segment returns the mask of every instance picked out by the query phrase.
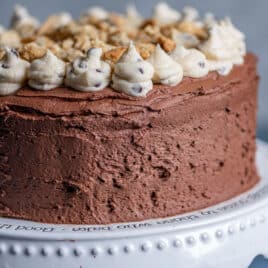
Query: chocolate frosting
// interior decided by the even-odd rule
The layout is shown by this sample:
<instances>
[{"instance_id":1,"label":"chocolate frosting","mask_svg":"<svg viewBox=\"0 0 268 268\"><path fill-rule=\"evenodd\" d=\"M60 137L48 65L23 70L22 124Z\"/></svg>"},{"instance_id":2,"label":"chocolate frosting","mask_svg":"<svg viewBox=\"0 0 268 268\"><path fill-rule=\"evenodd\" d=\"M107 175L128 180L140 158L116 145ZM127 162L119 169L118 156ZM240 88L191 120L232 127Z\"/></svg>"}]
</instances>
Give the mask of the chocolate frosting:
<instances>
[{"instance_id":1,"label":"chocolate frosting","mask_svg":"<svg viewBox=\"0 0 268 268\"><path fill-rule=\"evenodd\" d=\"M256 59L254 55L248 54L243 65L235 67L228 76L221 76L214 72L209 73L206 77L197 79L185 77L179 85L174 87L156 85L146 98L137 98L116 92L109 88L93 93L77 92L63 87L44 92L24 88L15 95L0 97L0 215L44 222L61 223L91 224L119 222L169 216L202 208L230 198L252 187L258 180L255 165L256 98L258 79L256 72Z\"/></svg>"}]
</instances>

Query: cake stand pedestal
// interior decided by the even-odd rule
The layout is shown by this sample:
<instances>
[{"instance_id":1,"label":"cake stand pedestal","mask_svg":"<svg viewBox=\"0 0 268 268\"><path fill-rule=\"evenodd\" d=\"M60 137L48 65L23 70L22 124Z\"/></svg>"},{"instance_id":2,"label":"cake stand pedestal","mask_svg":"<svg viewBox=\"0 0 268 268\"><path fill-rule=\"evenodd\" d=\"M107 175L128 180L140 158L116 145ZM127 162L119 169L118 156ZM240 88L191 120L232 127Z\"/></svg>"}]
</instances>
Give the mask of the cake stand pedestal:
<instances>
[{"instance_id":1,"label":"cake stand pedestal","mask_svg":"<svg viewBox=\"0 0 268 268\"><path fill-rule=\"evenodd\" d=\"M258 142L257 160L261 181L254 189L231 200L209 208L194 212L169 218L152 220L141 222L98 226L86 225L59 225L43 224L18 220L0 218L0 268L87 268L91 267L98 268L105 268L109 267L124 268L150 267L159 268L167 267L207 268L224 268L228 267L243 268L248 267L254 257L260 254L268 257L268 145L262 142Z\"/></svg>"}]
</instances>

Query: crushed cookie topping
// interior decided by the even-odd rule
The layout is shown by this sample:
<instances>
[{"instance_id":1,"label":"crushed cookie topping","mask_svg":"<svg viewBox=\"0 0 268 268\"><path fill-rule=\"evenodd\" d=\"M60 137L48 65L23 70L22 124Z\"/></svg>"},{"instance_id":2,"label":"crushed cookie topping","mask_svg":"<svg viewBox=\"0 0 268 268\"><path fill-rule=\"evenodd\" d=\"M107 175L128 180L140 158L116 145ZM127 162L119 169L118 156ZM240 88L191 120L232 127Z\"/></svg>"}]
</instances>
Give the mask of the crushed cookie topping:
<instances>
[{"instance_id":1,"label":"crushed cookie topping","mask_svg":"<svg viewBox=\"0 0 268 268\"><path fill-rule=\"evenodd\" d=\"M152 18L143 18L134 6L128 6L125 14L109 12L100 7L93 7L83 12L79 19L73 19L70 13L64 12L50 15L42 24L24 7L19 5L15 6L9 29L0 26L0 61L4 60L7 53L7 47L16 49L20 60L20 66L27 62L29 68L22 80L27 82L33 88L47 90L63 85L82 91L98 91L109 85L116 90L135 96L145 96L152 88L152 83L159 83L172 86L177 84L182 80L182 75L197 78L205 76L210 71L216 71L220 75L229 75L234 65L243 64L246 49L244 35L234 27L229 18L217 21L212 13L206 13L202 19L195 8L187 6L181 12L169 6L165 3L160 3L154 7ZM78 61L87 62L94 62L101 68L84 68L82 73L73 72ZM131 58L129 70L132 74L120 73L118 67L122 65L128 68L127 55L139 55L140 61L134 64ZM2 67L0 74L4 81L10 81L8 75ZM167 63L174 68L171 73L164 67ZM88 52L97 53L93 61L93 55ZM80 76L83 77L80 85L78 80ZM132 81L133 77L139 78L138 81ZM96 74L96 80L91 78ZM142 64L147 67L143 70ZM56 71L55 76L52 70ZM44 61L49 63L44 65ZM144 81L142 77L147 77Z\"/></svg>"}]
</instances>

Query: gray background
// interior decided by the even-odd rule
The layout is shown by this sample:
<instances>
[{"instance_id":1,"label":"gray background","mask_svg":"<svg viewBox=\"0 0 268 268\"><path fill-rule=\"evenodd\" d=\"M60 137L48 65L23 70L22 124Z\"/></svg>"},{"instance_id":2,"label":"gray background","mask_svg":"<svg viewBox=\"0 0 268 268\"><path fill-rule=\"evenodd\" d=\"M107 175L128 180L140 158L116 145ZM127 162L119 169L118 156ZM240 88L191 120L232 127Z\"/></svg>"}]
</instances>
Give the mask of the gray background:
<instances>
[{"instance_id":1,"label":"gray background","mask_svg":"<svg viewBox=\"0 0 268 268\"><path fill-rule=\"evenodd\" d=\"M186 5L191 5L198 8L202 12L211 11L216 15L220 17L227 15L231 16L234 24L246 34L248 49L255 52L259 58L259 70L261 77L261 81L259 97L258 130L258 136L268 141L268 53L267 49L268 39L268 1L266 0L204 0L169 0L168 3L179 9ZM12 12L12 6L16 3L20 3L27 6L30 12L42 20L52 12L58 12L64 10L72 13L74 17L79 16L80 12L92 5L100 5L105 7L109 10L120 11L124 11L126 4L130 2L135 3L138 8L145 17L150 15L152 7L159 1L150 0L128 1L118 0L114 1L108 0L93 1L77 0L43 0L39 1L29 0L18 1L10 0L0 0L0 24L7 26ZM268 268L268 263L263 258L259 257L251 267L257 268Z\"/></svg>"}]
</instances>

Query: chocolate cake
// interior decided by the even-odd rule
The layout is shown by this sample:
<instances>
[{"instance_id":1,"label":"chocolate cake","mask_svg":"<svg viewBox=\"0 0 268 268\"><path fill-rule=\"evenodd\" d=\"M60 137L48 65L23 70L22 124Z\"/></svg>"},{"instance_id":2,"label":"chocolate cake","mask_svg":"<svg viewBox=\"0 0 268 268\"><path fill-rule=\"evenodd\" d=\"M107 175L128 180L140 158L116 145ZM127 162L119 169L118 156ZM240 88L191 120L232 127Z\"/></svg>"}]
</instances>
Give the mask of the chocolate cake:
<instances>
[{"instance_id":1,"label":"chocolate cake","mask_svg":"<svg viewBox=\"0 0 268 268\"><path fill-rule=\"evenodd\" d=\"M221 57L216 48L207 53L212 32L220 25L210 20L210 28L196 18L189 19L194 10L187 8L183 18L179 18L179 12L171 10L167 22L163 17L149 21L141 21L135 28L144 29L145 25L159 25L162 33L169 27L179 29L178 33L185 33L199 43L192 46L185 44L179 48L189 52L192 58L188 61L180 54L181 61L171 55L180 46L173 47L173 39L166 33L155 40L141 44L137 41L139 33L133 38L137 51L133 44L116 46L107 50L102 57L99 50L91 49L79 57L77 72L75 60L57 56L57 60L68 63L66 72L57 64L55 55L42 54L43 46L38 42L33 45L33 38L23 36L21 28L14 30L23 41L18 45L4 50L4 61L17 56L27 72L14 82L21 85L8 96L9 83L5 82L15 78L8 73L2 80L0 67L0 90L4 96L0 97L0 216L50 223L81 224L105 224L119 222L137 221L171 216L207 207L237 196L254 186L259 181L255 165L256 137L256 121L258 76L256 70L256 58L253 54L243 52L240 44L237 50L241 59L228 54L228 58ZM96 21L107 22L107 14L95 8L84 15L79 23L100 29ZM66 31L66 24L55 29L51 29L41 36L59 44L59 33ZM53 72L43 78L40 74L42 57L46 58L45 64L54 66ZM96 83L96 75L90 76L93 71L102 75L100 82ZM45 23L32 32L33 37L44 27ZM137 22L138 15L131 10L128 21L135 16ZM182 28L188 22L192 25L191 30ZM60 37L61 45L70 37ZM228 52L235 42L227 42ZM132 74L132 70L141 69L140 74ZM234 36L241 41L240 33L234 32ZM84 77L83 67L90 71ZM98 58L90 68L92 58ZM200 69L195 69L195 58ZM193 34L193 27L200 30ZM58 38L52 37L55 30ZM179 78L182 69L184 77ZM143 80L139 80L143 75L147 77ZM58 71L60 76L53 77ZM204 65L208 66L204 73Z\"/></svg>"}]
</instances>

